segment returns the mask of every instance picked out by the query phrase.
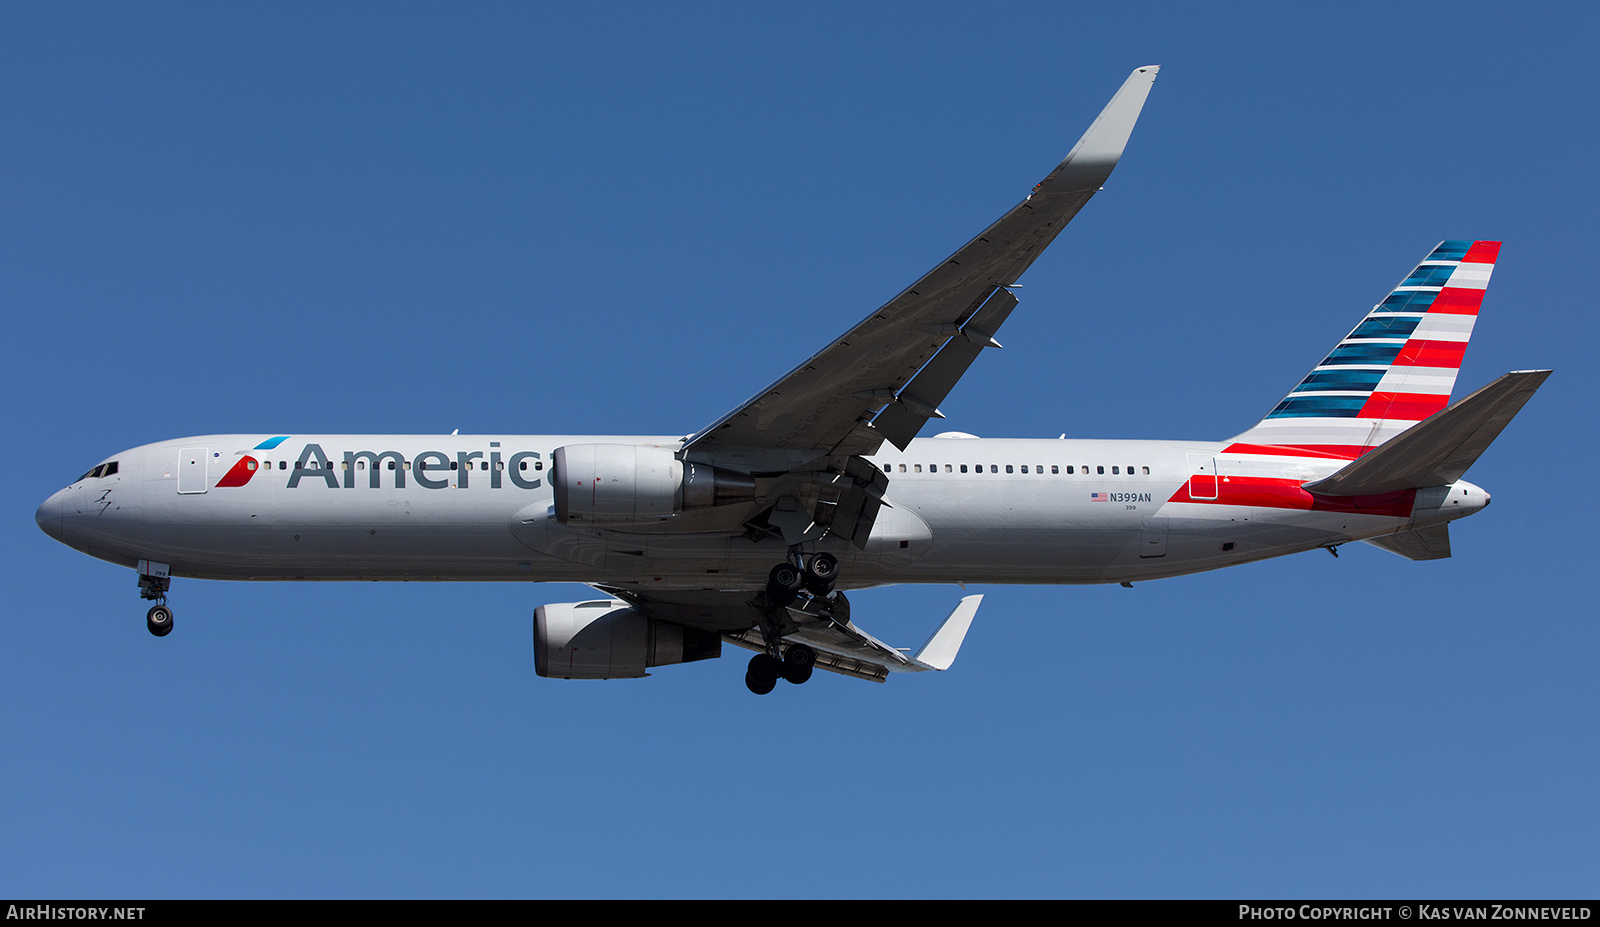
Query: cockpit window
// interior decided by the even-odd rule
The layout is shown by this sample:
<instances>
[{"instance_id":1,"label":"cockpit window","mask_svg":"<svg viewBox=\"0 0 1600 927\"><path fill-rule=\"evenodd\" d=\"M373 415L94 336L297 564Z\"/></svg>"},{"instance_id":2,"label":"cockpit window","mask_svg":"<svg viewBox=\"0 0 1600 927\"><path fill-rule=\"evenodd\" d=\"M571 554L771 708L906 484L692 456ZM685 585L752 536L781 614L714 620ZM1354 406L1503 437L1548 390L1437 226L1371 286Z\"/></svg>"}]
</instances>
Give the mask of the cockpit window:
<instances>
[{"instance_id":1,"label":"cockpit window","mask_svg":"<svg viewBox=\"0 0 1600 927\"><path fill-rule=\"evenodd\" d=\"M98 466L80 476L76 482L92 478L100 478L112 475L118 473L118 465L116 461L112 461Z\"/></svg>"}]
</instances>

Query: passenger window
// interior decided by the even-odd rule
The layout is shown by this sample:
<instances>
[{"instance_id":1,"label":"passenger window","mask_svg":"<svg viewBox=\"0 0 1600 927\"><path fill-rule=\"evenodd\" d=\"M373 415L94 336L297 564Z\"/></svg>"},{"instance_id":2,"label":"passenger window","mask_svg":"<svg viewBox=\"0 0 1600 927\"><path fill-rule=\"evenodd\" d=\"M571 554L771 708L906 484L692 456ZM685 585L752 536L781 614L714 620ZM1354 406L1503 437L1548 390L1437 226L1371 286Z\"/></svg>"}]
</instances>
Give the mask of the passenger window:
<instances>
[{"instance_id":1,"label":"passenger window","mask_svg":"<svg viewBox=\"0 0 1600 927\"><path fill-rule=\"evenodd\" d=\"M263 468L266 470L272 470L272 464L270 460L265 460L267 461L263 461Z\"/></svg>"},{"instance_id":2,"label":"passenger window","mask_svg":"<svg viewBox=\"0 0 1600 927\"><path fill-rule=\"evenodd\" d=\"M907 466L903 463L898 465L899 472L903 473L907 472Z\"/></svg>"},{"instance_id":3,"label":"passenger window","mask_svg":"<svg viewBox=\"0 0 1600 927\"><path fill-rule=\"evenodd\" d=\"M914 472L918 473L922 473L922 465L916 463L913 467Z\"/></svg>"},{"instance_id":4,"label":"passenger window","mask_svg":"<svg viewBox=\"0 0 1600 927\"><path fill-rule=\"evenodd\" d=\"M1028 465L1021 465L1021 472L1026 475L1029 471Z\"/></svg>"},{"instance_id":5,"label":"passenger window","mask_svg":"<svg viewBox=\"0 0 1600 927\"><path fill-rule=\"evenodd\" d=\"M1112 468L1112 474L1117 476L1120 472L1119 467L1114 465Z\"/></svg>"},{"instance_id":6,"label":"passenger window","mask_svg":"<svg viewBox=\"0 0 1600 927\"><path fill-rule=\"evenodd\" d=\"M1009 474L1014 473L1013 465L1005 465L1005 472Z\"/></svg>"},{"instance_id":7,"label":"passenger window","mask_svg":"<svg viewBox=\"0 0 1600 927\"><path fill-rule=\"evenodd\" d=\"M952 473L952 465L948 464L944 464L944 473Z\"/></svg>"},{"instance_id":8,"label":"passenger window","mask_svg":"<svg viewBox=\"0 0 1600 927\"><path fill-rule=\"evenodd\" d=\"M891 464L885 463L883 467L884 472L891 472L892 468Z\"/></svg>"},{"instance_id":9,"label":"passenger window","mask_svg":"<svg viewBox=\"0 0 1600 927\"><path fill-rule=\"evenodd\" d=\"M391 470L391 471L395 470L395 463L392 459L387 462L387 469Z\"/></svg>"},{"instance_id":10,"label":"passenger window","mask_svg":"<svg viewBox=\"0 0 1600 927\"><path fill-rule=\"evenodd\" d=\"M1057 475L1060 473L1060 469L1059 465L1051 465L1051 472L1053 475ZM1066 469L1069 474L1072 472L1072 468L1070 466Z\"/></svg>"},{"instance_id":11,"label":"passenger window","mask_svg":"<svg viewBox=\"0 0 1600 927\"><path fill-rule=\"evenodd\" d=\"M1104 466L1097 466L1096 469L1097 474L1103 475L1105 471Z\"/></svg>"},{"instance_id":12,"label":"passenger window","mask_svg":"<svg viewBox=\"0 0 1600 927\"><path fill-rule=\"evenodd\" d=\"M1147 466L1142 467L1142 471L1144 475L1149 475L1151 469Z\"/></svg>"},{"instance_id":13,"label":"passenger window","mask_svg":"<svg viewBox=\"0 0 1600 927\"><path fill-rule=\"evenodd\" d=\"M528 463L527 460L519 461L519 469L523 471L527 470Z\"/></svg>"},{"instance_id":14,"label":"passenger window","mask_svg":"<svg viewBox=\"0 0 1600 927\"><path fill-rule=\"evenodd\" d=\"M960 465L959 470L962 473L968 473L968 465L962 464L964 465Z\"/></svg>"}]
</instances>

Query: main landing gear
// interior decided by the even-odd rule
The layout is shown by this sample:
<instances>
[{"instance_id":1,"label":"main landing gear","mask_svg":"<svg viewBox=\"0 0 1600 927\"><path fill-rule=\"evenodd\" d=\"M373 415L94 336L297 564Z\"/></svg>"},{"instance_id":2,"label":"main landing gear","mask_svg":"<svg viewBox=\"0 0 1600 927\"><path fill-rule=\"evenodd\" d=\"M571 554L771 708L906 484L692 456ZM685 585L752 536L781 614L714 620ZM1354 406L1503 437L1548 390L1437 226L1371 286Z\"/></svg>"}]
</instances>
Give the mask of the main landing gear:
<instances>
[{"instance_id":1,"label":"main landing gear","mask_svg":"<svg viewBox=\"0 0 1600 927\"><path fill-rule=\"evenodd\" d=\"M848 622L848 605L842 594L832 593L840 569L837 558L827 553L818 553L804 560L796 551L793 562L779 563L770 570L760 624L768 651L756 654L750 661L745 678L746 684L752 693L762 695L770 693L780 678L798 686L811 678L816 662L816 650L803 643L783 644L782 637L795 627L785 608L803 594L808 594L829 619Z\"/></svg>"},{"instance_id":2,"label":"main landing gear","mask_svg":"<svg viewBox=\"0 0 1600 927\"><path fill-rule=\"evenodd\" d=\"M164 576L140 574L138 583L141 599L156 601L147 613L147 627L152 636L163 637L171 633L173 626L173 613L166 603L166 593L170 587L170 577Z\"/></svg>"},{"instance_id":3,"label":"main landing gear","mask_svg":"<svg viewBox=\"0 0 1600 927\"><path fill-rule=\"evenodd\" d=\"M745 679L747 687L755 694L764 695L773 691L779 678L798 685L808 681L814 670L816 656L814 650L805 644L795 643L785 648L781 661L766 653L759 653L752 657L748 667Z\"/></svg>"}]
</instances>

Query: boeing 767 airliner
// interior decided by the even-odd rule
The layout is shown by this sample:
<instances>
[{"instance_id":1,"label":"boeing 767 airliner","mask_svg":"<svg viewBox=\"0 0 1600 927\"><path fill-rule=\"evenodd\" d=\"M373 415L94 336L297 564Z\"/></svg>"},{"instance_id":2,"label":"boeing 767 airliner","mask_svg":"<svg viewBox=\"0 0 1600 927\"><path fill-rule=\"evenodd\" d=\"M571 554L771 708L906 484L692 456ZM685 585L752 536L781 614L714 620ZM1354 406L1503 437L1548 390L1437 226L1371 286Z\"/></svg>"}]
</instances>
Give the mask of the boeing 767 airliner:
<instances>
[{"instance_id":1,"label":"boeing 767 airliner","mask_svg":"<svg viewBox=\"0 0 1600 927\"><path fill-rule=\"evenodd\" d=\"M883 644L854 623L844 590L891 583L1134 583L1364 540L1414 560L1450 556L1449 523L1487 506L1490 495L1461 477L1550 373L1510 372L1451 406L1448 401L1500 247L1498 241L1450 240L1438 244L1252 428L1226 441L989 440L958 433L916 437L1016 307L1015 282L1107 179L1119 159L1159 69L1138 67L1063 161L1014 208L880 309L728 414L689 436L231 434L157 442L108 457L37 509L45 533L85 553L136 569L150 632L163 637L173 628L166 597L173 577L249 580L521 580L587 582L608 598L536 608L534 661L541 677L639 678L651 667L720 657L724 642L755 651L745 681L756 694L809 679L815 667L868 680L951 666L982 596L966 596L915 655Z\"/></svg>"}]
</instances>

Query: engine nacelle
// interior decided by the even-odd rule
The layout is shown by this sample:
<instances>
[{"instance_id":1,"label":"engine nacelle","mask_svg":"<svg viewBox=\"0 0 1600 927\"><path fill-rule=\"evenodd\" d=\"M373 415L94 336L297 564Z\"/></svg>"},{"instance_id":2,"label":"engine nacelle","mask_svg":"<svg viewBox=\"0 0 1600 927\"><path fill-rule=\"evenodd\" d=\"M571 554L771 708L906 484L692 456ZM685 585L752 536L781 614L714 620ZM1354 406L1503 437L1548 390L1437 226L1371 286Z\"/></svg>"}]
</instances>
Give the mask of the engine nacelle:
<instances>
[{"instance_id":1,"label":"engine nacelle","mask_svg":"<svg viewBox=\"0 0 1600 927\"><path fill-rule=\"evenodd\" d=\"M749 475L679 460L673 450L655 445L567 445L553 451L551 477L557 521L562 524L630 524L666 520L683 511L755 500L755 480Z\"/></svg>"},{"instance_id":2,"label":"engine nacelle","mask_svg":"<svg viewBox=\"0 0 1600 927\"><path fill-rule=\"evenodd\" d=\"M652 620L635 608L615 599L539 606L534 617L535 668L538 676L573 679L640 678L648 675L646 668L716 658L721 656L721 637L715 632Z\"/></svg>"}]
</instances>

